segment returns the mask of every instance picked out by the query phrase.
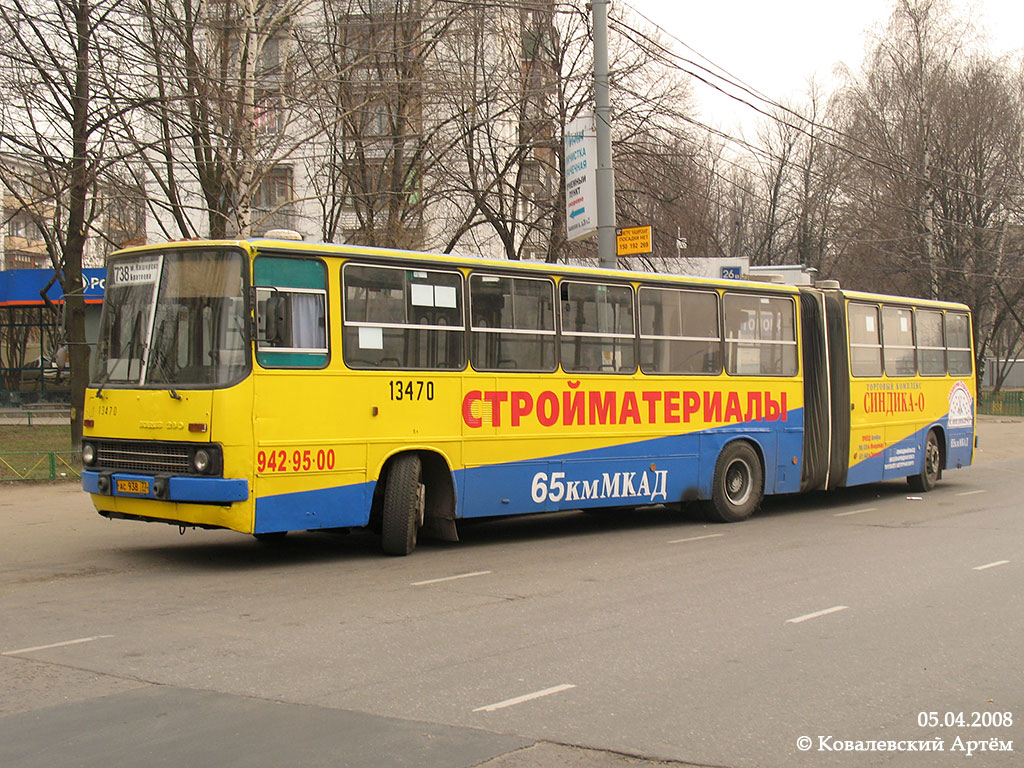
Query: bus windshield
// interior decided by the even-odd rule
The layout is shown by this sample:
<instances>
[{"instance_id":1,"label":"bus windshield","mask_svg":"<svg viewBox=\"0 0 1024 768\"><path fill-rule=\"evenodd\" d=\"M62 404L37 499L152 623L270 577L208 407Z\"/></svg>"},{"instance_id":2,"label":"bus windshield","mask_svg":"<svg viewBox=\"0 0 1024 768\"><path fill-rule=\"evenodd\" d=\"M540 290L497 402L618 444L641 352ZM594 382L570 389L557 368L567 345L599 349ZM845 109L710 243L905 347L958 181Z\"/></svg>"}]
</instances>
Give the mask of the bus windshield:
<instances>
[{"instance_id":1,"label":"bus windshield","mask_svg":"<svg viewBox=\"0 0 1024 768\"><path fill-rule=\"evenodd\" d=\"M138 254L110 261L99 335L91 370L91 381L96 386L119 385L160 387L222 386L234 383L248 373L249 361L245 311L245 263L241 252L228 249L187 249Z\"/></svg>"}]
</instances>

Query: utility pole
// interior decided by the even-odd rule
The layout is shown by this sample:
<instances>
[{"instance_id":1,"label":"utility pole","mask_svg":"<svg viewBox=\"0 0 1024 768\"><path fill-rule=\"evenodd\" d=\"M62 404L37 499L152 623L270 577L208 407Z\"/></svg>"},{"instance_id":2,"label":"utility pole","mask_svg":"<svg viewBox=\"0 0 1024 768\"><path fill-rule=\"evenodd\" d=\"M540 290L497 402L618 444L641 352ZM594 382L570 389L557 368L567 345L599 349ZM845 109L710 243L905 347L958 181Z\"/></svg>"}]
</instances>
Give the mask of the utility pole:
<instances>
[{"instance_id":1,"label":"utility pole","mask_svg":"<svg viewBox=\"0 0 1024 768\"><path fill-rule=\"evenodd\" d=\"M612 166L611 115L609 91L608 36L607 14L610 0L592 0L594 28L594 74L597 153L596 185L599 262L602 268L617 268L617 261L614 173Z\"/></svg>"}]
</instances>

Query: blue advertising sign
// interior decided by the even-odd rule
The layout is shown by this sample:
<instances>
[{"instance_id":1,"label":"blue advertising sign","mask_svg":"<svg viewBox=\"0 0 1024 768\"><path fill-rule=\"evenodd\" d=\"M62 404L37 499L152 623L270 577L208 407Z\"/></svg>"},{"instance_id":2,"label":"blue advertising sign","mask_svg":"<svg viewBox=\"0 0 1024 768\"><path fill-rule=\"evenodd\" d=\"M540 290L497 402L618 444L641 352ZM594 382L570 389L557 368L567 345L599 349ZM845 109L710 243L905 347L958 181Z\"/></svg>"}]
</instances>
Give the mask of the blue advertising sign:
<instances>
[{"instance_id":1,"label":"blue advertising sign","mask_svg":"<svg viewBox=\"0 0 1024 768\"><path fill-rule=\"evenodd\" d=\"M0 272L0 306L30 306L44 304L41 292L53 275L53 271L49 269L15 269ZM86 303L101 303L104 293L106 272L105 268L83 268L84 295ZM47 291L47 297L55 303L62 303L64 298L60 283L55 281Z\"/></svg>"}]
</instances>

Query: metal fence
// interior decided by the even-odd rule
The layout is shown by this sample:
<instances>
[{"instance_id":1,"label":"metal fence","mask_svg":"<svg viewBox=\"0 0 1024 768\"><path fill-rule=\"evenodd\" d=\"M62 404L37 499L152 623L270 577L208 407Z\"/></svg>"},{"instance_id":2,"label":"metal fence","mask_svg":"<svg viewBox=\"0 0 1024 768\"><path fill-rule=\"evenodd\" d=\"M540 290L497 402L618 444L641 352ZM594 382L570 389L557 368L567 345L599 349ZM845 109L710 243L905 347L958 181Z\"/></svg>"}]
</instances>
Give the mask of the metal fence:
<instances>
[{"instance_id":1,"label":"metal fence","mask_svg":"<svg viewBox=\"0 0 1024 768\"><path fill-rule=\"evenodd\" d=\"M67 425L70 421L70 411L68 407L63 405L50 403L37 403L14 408L0 407L0 426L8 425L15 426L22 425L26 426L43 425Z\"/></svg>"},{"instance_id":2,"label":"metal fence","mask_svg":"<svg viewBox=\"0 0 1024 768\"><path fill-rule=\"evenodd\" d=\"M978 398L978 413L990 415L1024 416L1024 391L1002 391L998 392L980 391Z\"/></svg>"},{"instance_id":3,"label":"metal fence","mask_svg":"<svg viewBox=\"0 0 1024 768\"><path fill-rule=\"evenodd\" d=\"M26 452L0 452L0 481L28 481L73 479L81 477L81 457L76 451L28 451Z\"/></svg>"}]
</instances>

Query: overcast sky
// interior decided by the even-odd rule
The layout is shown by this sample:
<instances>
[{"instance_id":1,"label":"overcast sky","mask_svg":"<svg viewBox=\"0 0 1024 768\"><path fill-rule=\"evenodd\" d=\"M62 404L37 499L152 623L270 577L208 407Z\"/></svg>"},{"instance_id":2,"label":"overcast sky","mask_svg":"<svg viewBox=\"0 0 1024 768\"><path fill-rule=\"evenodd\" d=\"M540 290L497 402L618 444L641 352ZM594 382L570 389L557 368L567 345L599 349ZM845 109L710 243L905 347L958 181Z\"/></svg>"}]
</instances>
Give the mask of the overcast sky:
<instances>
[{"instance_id":1,"label":"overcast sky","mask_svg":"<svg viewBox=\"0 0 1024 768\"><path fill-rule=\"evenodd\" d=\"M623 0L627 4L725 70L775 100L800 101L812 74L823 85L830 88L832 72L837 62L844 62L855 72L860 69L870 28L884 28L894 4L889 0ZM988 51L998 54L1024 51L1024 0L948 0L964 16L970 14L980 31L986 34ZM748 137L752 136L757 113L697 82L693 89L702 113L702 122L731 131L740 125ZM692 54L676 42L673 49L692 58Z\"/></svg>"}]
</instances>

